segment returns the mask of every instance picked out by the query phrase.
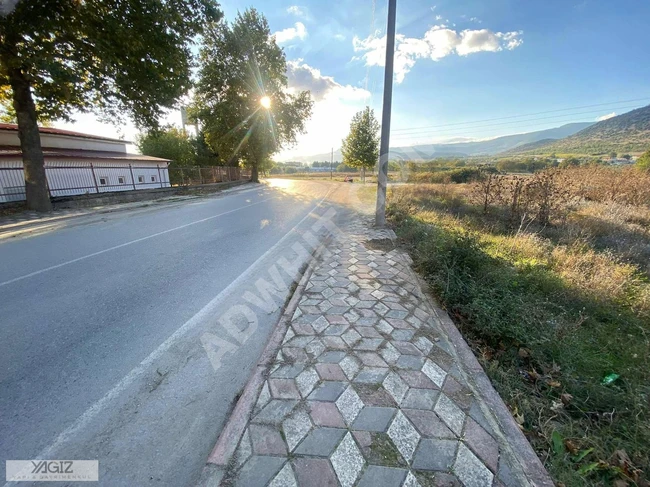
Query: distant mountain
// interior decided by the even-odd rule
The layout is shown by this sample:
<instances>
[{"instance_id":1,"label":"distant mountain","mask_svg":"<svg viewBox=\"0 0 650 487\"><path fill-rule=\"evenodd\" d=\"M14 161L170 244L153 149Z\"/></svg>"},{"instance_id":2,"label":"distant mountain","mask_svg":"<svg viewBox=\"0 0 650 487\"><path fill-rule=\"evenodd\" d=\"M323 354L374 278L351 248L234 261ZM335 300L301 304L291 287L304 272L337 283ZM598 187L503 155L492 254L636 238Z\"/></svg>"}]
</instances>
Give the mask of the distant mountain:
<instances>
[{"instance_id":1,"label":"distant mountain","mask_svg":"<svg viewBox=\"0 0 650 487\"><path fill-rule=\"evenodd\" d=\"M624 114L596 123L587 128L560 140L539 141L517 147L508 151L508 153L529 154L569 153L597 155L612 152L641 152L650 149L650 104L648 106L633 110Z\"/></svg>"},{"instance_id":2,"label":"distant mountain","mask_svg":"<svg viewBox=\"0 0 650 487\"><path fill-rule=\"evenodd\" d=\"M574 134L592 125L590 122L566 124L556 128L526 133L504 136L482 141L439 144L430 144L401 147L391 147L389 155L390 160L428 160L441 157L462 157L482 155L491 155L510 150L528 144L550 139L557 140ZM291 161L310 163L316 161L329 161L331 153L324 153L311 156L295 157ZM342 156L340 150L336 150L334 154L334 161L342 161Z\"/></svg>"}]
</instances>

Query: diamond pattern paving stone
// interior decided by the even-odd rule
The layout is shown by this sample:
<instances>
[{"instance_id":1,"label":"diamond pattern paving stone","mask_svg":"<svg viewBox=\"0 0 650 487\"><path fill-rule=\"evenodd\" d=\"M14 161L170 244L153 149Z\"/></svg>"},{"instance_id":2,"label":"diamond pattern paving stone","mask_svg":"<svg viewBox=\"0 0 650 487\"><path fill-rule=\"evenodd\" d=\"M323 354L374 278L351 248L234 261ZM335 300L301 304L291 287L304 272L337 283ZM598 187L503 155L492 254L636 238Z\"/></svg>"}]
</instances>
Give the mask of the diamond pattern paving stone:
<instances>
[{"instance_id":1,"label":"diamond pattern paving stone","mask_svg":"<svg viewBox=\"0 0 650 487\"><path fill-rule=\"evenodd\" d=\"M336 475L329 460L321 458L297 458L293 462L299 487L338 487Z\"/></svg>"},{"instance_id":2,"label":"diamond pattern paving stone","mask_svg":"<svg viewBox=\"0 0 650 487\"><path fill-rule=\"evenodd\" d=\"M270 401L254 419L255 422L279 424L293 409L297 405L297 400L281 400L275 399Z\"/></svg>"},{"instance_id":3,"label":"diamond pattern paving stone","mask_svg":"<svg viewBox=\"0 0 650 487\"><path fill-rule=\"evenodd\" d=\"M383 382L383 386L389 393L394 399L398 405L399 405L409 389L406 383L394 372L390 372L386 378Z\"/></svg>"},{"instance_id":4,"label":"diamond pattern paving stone","mask_svg":"<svg viewBox=\"0 0 650 487\"><path fill-rule=\"evenodd\" d=\"M270 389L272 397L279 399L300 399L300 395L298 390L293 379L269 379L268 382Z\"/></svg>"},{"instance_id":5,"label":"diamond pattern paving stone","mask_svg":"<svg viewBox=\"0 0 650 487\"><path fill-rule=\"evenodd\" d=\"M331 457L331 461L334 469L338 477L342 487L351 487L355 482L365 463L365 461L354 440L351 434L348 432L334 453Z\"/></svg>"},{"instance_id":6,"label":"diamond pattern paving stone","mask_svg":"<svg viewBox=\"0 0 650 487\"><path fill-rule=\"evenodd\" d=\"M421 371L407 370L400 370L398 373L401 378L411 387L433 389L437 389L437 386L425 375Z\"/></svg>"},{"instance_id":7,"label":"diamond pattern paving stone","mask_svg":"<svg viewBox=\"0 0 650 487\"><path fill-rule=\"evenodd\" d=\"M462 431L465 418L465 415L461 409L443 393L441 393L434 409L434 410L438 415L456 435L460 435Z\"/></svg>"},{"instance_id":8,"label":"diamond pattern paving stone","mask_svg":"<svg viewBox=\"0 0 650 487\"><path fill-rule=\"evenodd\" d=\"M398 350L388 341L384 348L379 351L381 355L389 364L393 364L400 358L400 354Z\"/></svg>"},{"instance_id":9,"label":"diamond pattern paving stone","mask_svg":"<svg viewBox=\"0 0 650 487\"><path fill-rule=\"evenodd\" d=\"M419 371L423 366L425 361L424 357L420 356L410 355L403 355L396 361L396 366L401 369L408 369L415 370Z\"/></svg>"},{"instance_id":10,"label":"diamond pattern paving stone","mask_svg":"<svg viewBox=\"0 0 650 487\"><path fill-rule=\"evenodd\" d=\"M370 465L366 470L357 485L357 487L400 487L407 476L408 471L403 469Z\"/></svg>"},{"instance_id":11,"label":"diamond pattern paving stone","mask_svg":"<svg viewBox=\"0 0 650 487\"><path fill-rule=\"evenodd\" d=\"M384 341L383 338L362 338L354 347L355 350L373 351L378 349L382 342Z\"/></svg>"},{"instance_id":12,"label":"diamond pattern paving stone","mask_svg":"<svg viewBox=\"0 0 650 487\"><path fill-rule=\"evenodd\" d=\"M288 462L278 474L272 481L269 485L269 487L297 487L296 480L291 466Z\"/></svg>"},{"instance_id":13,"label":"diamond pattern paving stone","mask_svg":"<svg viewBox=\"0 0 650 487\"><path fill-rule=\"evenodd\" d=\"M287 452L285 443L279 431L273 427L265 425L251 424L249 428L249 432L252 443L252 448L254 453L260 455L286 455Z\"/></svg>"},{"instance_id":14,"label":"diamond pattern paving stone","mask_svg":"<svg viewBox=\"0 0 650 487\"><path fill-rule=\"evenodd\" d=\"M336 405L346 422L351 425L364 405L359 396L353 388L350 385L341 395L336 402Z\"/></svg>"},{"instance_id":15,"label":"diamond pattern paving stone","mask_svg":"<svg viewBox=\"0 0 650 487\"><path fill-rule=\"evenodd\" d=\"M236 479L234 485L238 487L258 487L267 483L277 474L284 463L285 459L281 457L263 456L258 456L254 455L246 462L238 474Z\"/></svg>"},{"instance_id":16,"label":"diamond pattern paving stone","mask_svg":"<svg viewBox=\"0 0 650 487\"><path fill-rule=\"evenodd\" d=\"M293 364L289 365L283 365L281 366L271 374L271 378L290 379L294 378L300 374L304 368L304 364Z\"/></svg>"},{"instance_id":17,"label":"diamond pattern paving stone","mask_svg":"<svg viewBox=\"0 0 650 487\"><path fill-rule=\"evenodd\" d=\"M421 487L420 484L413 473L409 471L405 480L402 487Z\"/></svg>"},{"instance_id":18,"label":"diamond pattern paving stone","mask_svg":"<svg viewBox=\"0 0 650 487\"><path fill-rule=\"evenodd\" d=\"M359 373L354 380L355 383L374 384L380 384L384 379L388 373L390 369L386 368L364 367Z\"/></svg>"},{"instance_id":19,"label":"diamond pattern paving stone","mask_svg":"<svg viewBox=\"0 0 650 487\"><path fill-rule=\"evenodd\" d=\"M329 351L324 353L318 357L318 362L323 363L338 363L346 356L345 352L339 351Z\"/></svg>"},{"instance_id":20,"label":"diamond pattern paving stone","mask_svg":"<svg viewBox=\"0 0 650 487\"><path fill-rule=\"evenodd\" d=\"M308 397L309 400L324 401L332 402L336 401L343 392L347 384L344 382L327 381L320 383Z\"/></svg>"},{"instance_id":21,"label":"diamond pattern paving stone","mask_svg":"<svg viewBox=\"0 0 650 487\"><path fill-rule=\"evenodd\" d=\"M396 409L383 407L367 407L369 406L363 408L352 425L352 429L375 432L385 432L387 429L396 412Z\"/></svg>"},{"instance_id":22,"label":"diamond pattern paving stone","mask_svg":"<svg viewBox=\"0 0 650 487\"><path fill-rule=\"evenodd\" d=\"M376 353L372 352L359 352L357 355L364 365L372 367L388 367L387 363Z\"/></svg>"},{"instance_id":23,"label":"diamond pattern paving stone","mask_svg":"<svg viewBox=\"0 0 650 487\"><path fill-rule=\"evenodd\" d=\"M453 467L454 472L460 480L467 487L491 487L494 477L492 473L464 444L460 443L457 457Z\"/></svg>"},{"instance_id":24,"label":"diamond pattern paving stone","mask_svg":"<svg viewBox=\"0 0 650 487\"><path fill-rule=\"evenodd\" d=\"M419 389L411 388L405 397L402 401L401 406L403 408L410 408L417 409L432 410L440 391L429 389Z\"/></svg>"},{"instance_id":25,"label":"diamond pattern paving stone","mask_svg":"<svg viewBox=\"0 0 650 487\"><path fill-rule=\"evenodd\" d=\"M252 448L250 443L248 429L243 432L242 438L238 447L235 454L235 468L237 469L243 465L248 459L252 454Z\"/></svg>"},{"instance_id":26,"label":"diamond pattern paving stone","mask_svg":"<svg viewBox=\"0 0 650 487\"><path fill-rule=\"evenodd\" d=\"M271 397L267 382L265 382L261 390L257 401L254 409L254 413L258 412L270 401Z\"/></svg>"},{"instance_id":27,"label":"diamond pattern paving stone","mask_svg":"<svg viewBox=\"0 0 650 487\"><path fill-rule=\"evenodd\" d=\"M294 453L299 455L320 456L327 457L332 454L336 447L347 431L343 429L328 428L324 427L315 429L310 432L294 451Z\"/></svg>"},{"instance_id":28,"label":"diamond pattern paving stone","mask_svg":"<svg viewBox=\"0 0 650 487\"><path fill-rule=\"evenodd\" d=\"M419 434L401 411L398 411L388 430L388 435L396 446L406 461L410 462L420 439L420 435Z\"/></svg>"},{"instance_id":29,"label":"diamond pattern paving stone","mask_svg":"<svg viewBox=\"0 0 650 487\"><path fill-rule=\"evenodd\" d=\"M437 387L442 388L444 383L445 378L447 373L431 360L427 359L423 367L422 366L422 371Z\"/></svg>"},{"instance_id":30,"label":"diamond pattern paving stone","mask_svg":"<svg viewBox=\"0 0 650 487\"><path fill-rule=\"evenodd\" d=\"M339 362L339 364L344 372L348 379L348 380L352 380L361 367L356 360L352 356L348 355Z\"/></svg>"},{"instance_id":31,"label":"diamond pattern paving stone","mask_svg":"<svg viewBox=\"0 0 650 487\"><path fill-rule=\"evenodd\" d=\"M316 369L321 379L325 380L338 381L345 381L346 377L341 367L337 364L317 364Z\"/></svg>"},{"instance_id":32,"label":"diamond pattern paving stone","mask_svg":"<svg viewBox=\"0 0 650 487\"><path fill-rule=\"evenodd\" d=\"M320 426L341 428L345 428L345 423L337 407L334 403L324 402L308 401L308 407L309 407L312 420L316 426Z\"/></svg>"},{"instance_id":33,"label":"diamond pattern paving stone","mask_svg":"<svg viewBox=\"0 0 650 487\"><path fill-rule=\"evenodd\" d=\"M498 466L499 448L497 442L475 421L468 417L464 435L466 443L469 447L493 472L497 471Z\"/></svg>"},{"instance_id":34,"label":"diamond pattern paving stone","mask_svg":"<svg viewBox=\"0 0 650 487\"><path fill-rule=\"evenodd\" d=\"M457 449L458 441L445 439L423 439L416 450L412 465L415 470L449 471L453 464Z\"/></svg>"},{"instance_id":35,"label":"diamond pattern paving stone","mask_svg":"<svg viewBox=\"0 0 650 487\"><path fill-rule=\"evenodd\" d=\"M301 374L296 377L296 383L299 391L302 397L306 397L313 389L318 382L319 381L319 377L317 373L312 367L308 369L304 370Z\"/></svg>"},{"instance_id":36,"label":"diamond pattern paving stone","mask_svg":"<svg viewBox=\"0 0 650 487\"><path fill-rule=\"evenodd\" d=\"M296 411L294 414L283 422L283 433L290 451L293 451L294 449L310 430L312 425L308 414L303 411Z\"/></svg>"},{"instance_id":37,"label":"diamond pattern paving stone","mask_svg":"<svg viewBox=\"0 0 650 487\"><path fill-rule=\"evenodd\" d=\"M452 438L455 439L456 435L440 420L436 414L431 411L410 409L404 409L403 412L421 434L425 437Z\"/></svg>"}]
</instances>

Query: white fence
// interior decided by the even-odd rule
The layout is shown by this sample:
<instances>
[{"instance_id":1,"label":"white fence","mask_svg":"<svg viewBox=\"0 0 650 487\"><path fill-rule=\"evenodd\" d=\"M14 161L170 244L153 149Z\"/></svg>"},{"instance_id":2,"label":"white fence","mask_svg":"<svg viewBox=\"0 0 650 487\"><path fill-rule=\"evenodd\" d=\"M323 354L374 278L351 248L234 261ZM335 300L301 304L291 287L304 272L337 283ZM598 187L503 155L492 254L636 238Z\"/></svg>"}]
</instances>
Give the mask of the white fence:
<instances>
[{"instance_id":1,"label":"white fence","mask_svg":"<svg viewBox=\"0 0 650 487\"><path fill-rule=\"evenodd\" d=\"M87 162L53 162L45 165L48 190L51 197L146 189L171 187L167 165L156 164L138 161L137 164L102 163L98 164ZM25 184L23 167L21 162L0 164L0 202L20 201L25 199Z\"/></svg>"}]
</instances>

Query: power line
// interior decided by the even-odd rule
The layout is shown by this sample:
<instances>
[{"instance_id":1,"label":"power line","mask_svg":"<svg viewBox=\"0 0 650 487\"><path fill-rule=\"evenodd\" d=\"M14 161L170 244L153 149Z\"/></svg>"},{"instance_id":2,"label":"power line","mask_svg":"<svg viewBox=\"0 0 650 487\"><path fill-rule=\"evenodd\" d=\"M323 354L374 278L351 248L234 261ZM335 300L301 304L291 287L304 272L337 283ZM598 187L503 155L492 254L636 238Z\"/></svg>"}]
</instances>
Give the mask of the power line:
<instances>
[{"instance_id":1,"label":"power line","mask_svg":"<svg viewBox=\"0 0 650 487\"><path fill-rule=\"evenodd\" d=\"M491 124L468 127L457 127L433 131L421 131L410 133L400 133L394 134L393 139L405 139L421 137L427 137L435 135L456 134L464 133L470 131L473 133L489 131L502 126L515 124L518 126L523 123L530 122L540 122L535 125L545 124L552 120L559 122L571 122L578 115L601 113L601 110L593 110L591 111L578 112L547 117L543 117ZM627 105L629 106L617 107L617 109L623 109L636 108L638 105Z\"/></svg>"},{"instance_id":2,"label":"power line","mask_svg":"<svg viewBox=\"0 0 650 487\"><path fill-rule=\"evenodd\" d=\"M479 120L438 125L405 128L401 129L395 129L394 132L403 132L434 128L446 127L460 125L467 125L477 123L497 121L531 116L542 115L550 113L555 113L565 111L577 110L585 108L602 107L613 105L643 101L649 101L650 97L643 98L628 100L623 100L599 104L579 106L575 107L554 110L532 113L495 118Z\"/></svg>"}]
</instances>

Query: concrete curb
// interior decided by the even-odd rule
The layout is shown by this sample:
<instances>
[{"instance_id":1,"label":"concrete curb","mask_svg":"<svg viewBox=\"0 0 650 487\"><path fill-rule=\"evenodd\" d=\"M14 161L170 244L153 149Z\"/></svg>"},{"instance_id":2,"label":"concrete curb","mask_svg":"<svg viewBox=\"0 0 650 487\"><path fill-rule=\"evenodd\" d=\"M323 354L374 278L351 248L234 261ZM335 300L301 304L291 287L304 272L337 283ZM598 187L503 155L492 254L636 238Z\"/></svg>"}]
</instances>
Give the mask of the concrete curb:
<instances>
[{"instance_id":1,"label":"concrete curb","mask_svg":"<svg viewBox=\"0 0 650 487\"><path fill-rule=\"evenodd\" d=\"M455 350L459 359L463 363L466 370L471 373L474 385L489 411L495 416L511 450L517 454L512 456L521 461L520 467L532 485L538 487L551 487L555 485L539 458L515 421L507 406L490 381L475 355L447 313L437 307L432 308L440 320L442 327Z\"/></svg>"},{"instance_id":2,"label":"concrete curb","mask_svg":"<svg viewBox=\"0 0 650 487\"><path fill-rule=\"evenodd\" d=\"M419 285L422 301L426 302L432 312L439 320L447 339L453 346L459 361L464 365L463 369L471 374L470 383L483 401L486 408L486 417L493 414L499 426L498 430L503 433L504 441L512 453L511 458L520 461L520 468L530 485L536 487L554 487L555 485L539 458L515 421L507 406L494 387L471 349L448 314L436 305L434 298L427 293L428 285L424 279L412 268L413 262L408 253L402 252L402 256L408 264L410 271Z\"/></svg>"},{"instance_id":3,"label":"concrete curb","mask_svg":"<svg viewBox=\"0 0 650 487\"><path fill-rule=\"evenodd\" d=\"M257 397L265 379L265 375L270 364L279 349L306 285L314 270L320 261L320 258L331 238L329 235L312 254L312 257L281 316L272 334L248 380L236 405L225 424L201 474L197 487L217 487L223 478L256 403Z\"/></svg>"}]
</instances>

